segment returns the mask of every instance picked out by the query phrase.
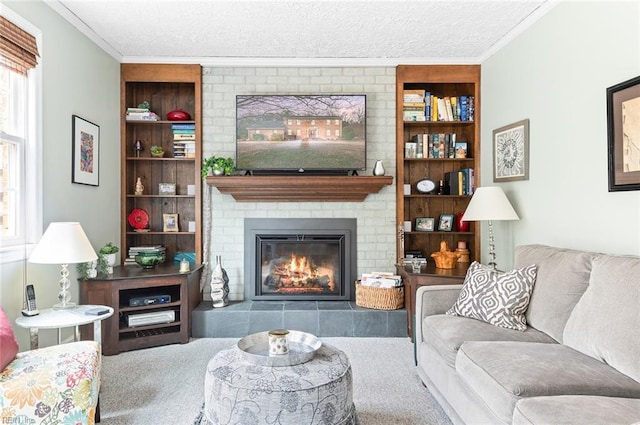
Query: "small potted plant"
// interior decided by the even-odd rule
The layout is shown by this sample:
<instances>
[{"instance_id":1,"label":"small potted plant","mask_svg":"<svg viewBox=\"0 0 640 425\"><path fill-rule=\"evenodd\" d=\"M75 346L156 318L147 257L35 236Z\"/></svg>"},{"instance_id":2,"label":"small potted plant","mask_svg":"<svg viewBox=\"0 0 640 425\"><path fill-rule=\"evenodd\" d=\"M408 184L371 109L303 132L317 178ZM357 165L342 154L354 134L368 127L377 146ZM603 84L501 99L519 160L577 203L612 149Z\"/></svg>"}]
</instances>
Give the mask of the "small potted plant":
<instances>
[{"instance_id":1,"label":"small potted plant","mask_svg":"<svg viewBox=\"0 0 640 425\"><path fill-rule=\"evenodd\" d=\"M160 158L164 156L164 150L162 147L153 145L155 146L151 146L150 150L152 157L155 157Z\"/></svg>"},{"instance_id":2,"label":"small potted plant","mask_svg":"<svg viewBox=\"0 0 640 425\"><path fill-rule=\"evenodd\" d=\"M99 269L106 269L106 274L113 274L113 267L116 263L116 254L120 249L111 242L109 242L99 250Z\"/></svg>"},{"instance_id":3,"label":"small potted plant","mask_svg":"<svg viewBox=\"0 0 640 425\"><path fill-rule=\"evenodd\" d=\"M217 156L213 155L203 160L202 169L202 177L204 178L211 173L216 176L226 175L230 175L235 169L234 164L234 160L231 158L215 157Z\"/></svg>"}]
</instances>

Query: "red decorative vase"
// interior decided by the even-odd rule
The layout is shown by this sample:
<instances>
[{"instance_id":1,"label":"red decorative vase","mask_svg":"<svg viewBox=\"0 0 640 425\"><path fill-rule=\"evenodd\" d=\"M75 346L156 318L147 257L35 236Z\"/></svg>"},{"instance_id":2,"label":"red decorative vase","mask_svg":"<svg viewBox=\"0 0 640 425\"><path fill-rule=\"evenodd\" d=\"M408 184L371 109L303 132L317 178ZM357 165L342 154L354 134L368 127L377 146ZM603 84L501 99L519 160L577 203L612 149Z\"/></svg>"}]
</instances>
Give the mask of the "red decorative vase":
<instances>
[{"instance_id":1,"label":"red decorative vase","mask_svg":"<svg viewBox=\"0 0 640 425\"><path fill-rule=\"evenodd\" d=\"M465 232L469 231L470 227L470 222L466 221L463 221L462 218L464 214L463 212L457 214L456 220L457 226L457 230L460 232Z\"/></svg>"}]
</instances>

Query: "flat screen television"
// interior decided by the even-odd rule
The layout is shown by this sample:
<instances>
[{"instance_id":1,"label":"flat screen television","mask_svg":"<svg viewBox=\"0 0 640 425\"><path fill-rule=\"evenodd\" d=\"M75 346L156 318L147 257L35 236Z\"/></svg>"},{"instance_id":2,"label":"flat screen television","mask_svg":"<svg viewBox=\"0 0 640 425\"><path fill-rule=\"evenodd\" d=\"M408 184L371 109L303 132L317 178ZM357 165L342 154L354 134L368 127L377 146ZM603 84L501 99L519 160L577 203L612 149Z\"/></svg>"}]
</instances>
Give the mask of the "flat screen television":
<instances>
[{"instance_id":1,"label":"flat screen television","mask_svg":"<svg viewBox=\"0 0 640 425\"><path fill-rule=\"evenodd\" d=\"M346 173L366 169L366 95L355 94L353 95L236 95L236 169L252 173Z\"/></svg>"}]
</instances>

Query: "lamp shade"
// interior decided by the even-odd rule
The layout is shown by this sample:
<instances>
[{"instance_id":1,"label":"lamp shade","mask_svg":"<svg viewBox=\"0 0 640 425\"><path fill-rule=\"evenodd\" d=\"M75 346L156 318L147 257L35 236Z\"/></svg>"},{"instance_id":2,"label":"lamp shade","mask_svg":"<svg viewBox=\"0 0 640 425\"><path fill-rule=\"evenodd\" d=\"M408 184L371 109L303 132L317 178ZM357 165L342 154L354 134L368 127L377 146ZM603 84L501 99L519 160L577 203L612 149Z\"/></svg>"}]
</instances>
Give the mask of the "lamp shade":
<instances>
[{"instance_id":1,"label":"lamp shade","mask_svg":"<svg viewBox=\"0 0 640 425\"><path fill-rule=\"evenodd\" d=\"M28 261L32 263L47 264L69 264L82 263L95 260L98 258L86 235L81 226L78 222L51 222L30 256Z\"/></svg>"},{"instance_id":2,"label":"lamp shade","mask_svg":"<svg viewBox=\"0 0 640 425\"><path fill-rule=\"evenodd\" d=\"M500 187L478 187L475 191L469 204L462 218L463 221L476 221L499 220L519 220L519 218L503 191Z\"/></svg>"}]
</instances>

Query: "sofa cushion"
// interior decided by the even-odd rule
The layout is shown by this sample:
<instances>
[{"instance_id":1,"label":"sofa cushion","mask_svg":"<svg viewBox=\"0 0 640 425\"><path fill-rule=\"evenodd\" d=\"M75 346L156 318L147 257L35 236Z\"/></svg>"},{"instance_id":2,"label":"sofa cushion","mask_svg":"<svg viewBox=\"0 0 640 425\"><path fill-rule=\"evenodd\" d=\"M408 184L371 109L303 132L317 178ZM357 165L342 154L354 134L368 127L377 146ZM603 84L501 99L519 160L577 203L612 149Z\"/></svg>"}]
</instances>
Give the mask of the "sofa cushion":
<instances>
[{"instance_id":1,"label":"sofa cushion","mask_svg":"<svg viewBox=\"0 0 640 425\"><path fill-rule=\"evenodd\" d=\"M559 342L562 342L562 335L566 322L574 307L587 288L591 269L591 262L598 254L539 245L525 245L516 247L514 267L519 268L531 264L537 264L537 276L526 317L529 325L550 335Z\"/></svg>"},{"instance_id":2,"label":"sofa cushion","mask_svg":"<svg viewBox=\"0 0 640 425\"><path fill-rule=\"evenodd\" d=\"M423 321L422 332L423 339L432 346L451 368L455 367L455 360L459 347L466 341L516 341L550 343L557 343L554 339L547 335L530 327L523 332L495 326L478 320L442 314L425 317Z\"/></svg>"},{"instance_id":3,"label":"sofa cushion","mask_svg":"<svg viewBox=\"0 0 640 425\"><path fill-rule=\"evenodd\" d=\"M602 424L613 425L628 425L640 422L640 399L592 396L578 396L569 395L565 396L536 397L523 399L517 402L512 421L512 425L542 425L551 424L574 425Z\"/></svg>"},{"instance_id":4,"label":"sofa cushion","mask_svg":"<svg viewBox=\"0 0 640 425\"><path fill-rule=\"evenodd\" d=\"M594 259L589 286L569 317L563 335L565 344L581 352L604 362L640 382L640 328L639 324L640 314L640 258L627 256L603 256Z\"/></svg>"},{"instance_id":5,"label":"sofa cushion","mask_svg":"<svg viewBox=\"0 0 640 425\"><path fill-rule=\"evenodd\" d=\"M507 272L502 272L488 268L475 261L469 266L458 300L446 313L480 320L500 327L522 331L526 330L526 320L524 315L528 307L532 289L536 279L536 265L531 265Z\"/></svg>"},{"instance_id":6,"label":"sofa cushion","mask_svg":"<svg viewBox=\"0 0 640 425\"><path fill-rule=\"evenodd\" d=\"M595 359L563 345L522 342L464 342L457 353L455 368L464 381L502 422L510 423L516 403L520 398L555 395L589 395L640 398L640 383L621 373L615 369Z\"/></svg>"},{"instance_id":7,"label":"sofa cushion","mask_svg":"<svg viewBox=\"0 0 640 425\"><path fill-rule=\"evenodd\" d=\"M0 371L5 369L6 366L15 358L19 348L11 324L8 319L3 308L0 306Z\"/></svg>"}]
</instances>

